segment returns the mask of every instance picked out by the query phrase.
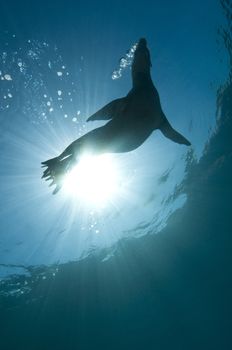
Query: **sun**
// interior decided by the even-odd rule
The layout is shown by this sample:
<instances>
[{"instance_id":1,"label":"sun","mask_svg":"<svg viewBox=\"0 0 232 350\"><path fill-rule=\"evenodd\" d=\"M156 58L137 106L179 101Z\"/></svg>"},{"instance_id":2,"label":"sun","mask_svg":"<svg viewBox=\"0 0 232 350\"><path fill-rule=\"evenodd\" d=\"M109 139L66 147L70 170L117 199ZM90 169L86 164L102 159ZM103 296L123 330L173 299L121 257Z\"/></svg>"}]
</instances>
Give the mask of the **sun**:
<instances>
[{"instance_id":1,"label":"sun","mask_svg":"<svg viewBox=\"0 0 232 350\"><path fill-rule=\"evenodd\" d=\"M104 154L106 155L94 156L89 156L85 155L72 170L65 176L63 187L65 193L80 199L85 203L99 206L100 205L106 205L108 202L113 200L120 190L120 173L115 161L114 155Z\"/></svg>"}]
</instances>

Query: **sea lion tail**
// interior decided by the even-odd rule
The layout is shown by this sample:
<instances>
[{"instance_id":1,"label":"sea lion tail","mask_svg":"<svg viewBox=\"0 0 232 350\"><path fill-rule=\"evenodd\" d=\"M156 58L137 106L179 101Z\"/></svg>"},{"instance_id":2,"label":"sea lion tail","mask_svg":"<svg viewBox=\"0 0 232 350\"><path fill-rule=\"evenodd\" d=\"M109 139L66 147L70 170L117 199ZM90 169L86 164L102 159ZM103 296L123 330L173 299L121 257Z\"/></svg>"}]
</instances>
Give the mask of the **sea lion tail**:
<instances>
[{"instance_id":1,"label":"sea lion tail","mask_svg":"<svg viewBox=\"0 0 232 350\"><path fill-rule=\"evenodd\" d=\"M61 189L63 184L64 178L68 171L70 171L73 166L75 162L74 161L73 156L72 156L61 159L59 158L61 157L56 157L48 160L41 163L43 167L47 168L43 171L42 179L45 179L45 181L52 181L49 186L50 187L54 185L56 186L54 190L53 189L53 194L56 194Z\"/></svg>"}]
</instances>

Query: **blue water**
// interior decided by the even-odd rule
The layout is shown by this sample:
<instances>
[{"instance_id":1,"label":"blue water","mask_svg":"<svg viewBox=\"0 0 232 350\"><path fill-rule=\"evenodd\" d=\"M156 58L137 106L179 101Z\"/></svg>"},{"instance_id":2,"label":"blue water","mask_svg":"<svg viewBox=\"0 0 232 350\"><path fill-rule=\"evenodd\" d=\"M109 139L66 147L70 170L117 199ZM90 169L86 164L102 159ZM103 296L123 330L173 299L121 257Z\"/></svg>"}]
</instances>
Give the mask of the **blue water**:
<instances>
[{"instance_id":1,"label":"blue water","mask_svg":"<svg viewBox=\"0 0 232 350\"><path fill-rule=\"evenodd\" d=\"M231 334L231 265L231 152L232 74L231 27L232 5L231 1L157 1L123 2L60 1L48 4L42 1L32 5L29 1L1 2L0 46L0 160L1 229L0 238L0 335L3 349L127 349L230 349L232 344ZM114 156L114 161L120 169L123 191L102 207L81 203L79 198L71 197L64 191L53 197L49 187L41 179L40 162L57 155L73 140L102 123L91 125L84 123L88 116L113 99L125 95L131 87L130 66L121 69L119 79L112 79L112 73L120 68L119 61L141 36L146 36L152 59L152 78L160 94L162 106L171 123L193 143L191 149L172 143L157 131L138 149L130 153Z\"/></svg>"}]
</instances>

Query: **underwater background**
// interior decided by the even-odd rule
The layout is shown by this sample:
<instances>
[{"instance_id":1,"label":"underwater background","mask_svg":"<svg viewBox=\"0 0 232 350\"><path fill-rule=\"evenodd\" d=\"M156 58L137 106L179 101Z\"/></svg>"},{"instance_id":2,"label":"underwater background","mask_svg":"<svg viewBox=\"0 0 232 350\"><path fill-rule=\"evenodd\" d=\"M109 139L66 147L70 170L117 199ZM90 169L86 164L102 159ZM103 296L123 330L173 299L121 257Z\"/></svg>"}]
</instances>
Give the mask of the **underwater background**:
<instances>
[{"instance_id":1,"label":"underwater background","mask_svg":"<svg viewBox=\"0 0 232 350\"><path fill-rule=\"evenodd\" d=\"M164 0L146 1L60 1L52 2L8 1L2 0L0 4L1 13L0 34L0 154L0 329L1 349L179 349L232 349L231 325L232 321L232 245L231 204L232 144L232 2L228 0L178 1ZM170 123L192 142L191 148L174 144L157 131L138 149L130 153L114 155L113 160L120 170L121 186L114 198L103 206L86 203L62 191L54 197L45 182L41 180L41 162L58 154L73 140L102 123L86 124L85 119L112 99L126 95L131 87L130 67L133 47L140 37L146 37L151 55L153 81L160 94L161 103Z\"/></svg>"}]
</instances>

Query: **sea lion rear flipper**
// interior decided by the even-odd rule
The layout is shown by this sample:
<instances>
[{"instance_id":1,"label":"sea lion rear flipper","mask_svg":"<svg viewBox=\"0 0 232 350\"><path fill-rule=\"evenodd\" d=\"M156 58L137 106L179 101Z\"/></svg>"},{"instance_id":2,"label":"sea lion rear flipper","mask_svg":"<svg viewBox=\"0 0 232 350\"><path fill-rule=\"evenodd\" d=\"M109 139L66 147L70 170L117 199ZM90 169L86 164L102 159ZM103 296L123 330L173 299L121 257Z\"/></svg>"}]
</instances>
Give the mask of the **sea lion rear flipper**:
<instances>
[{"instance_id":1,"label":"sea lion rear flipper","mask_svg":"<svg viewBox=\"0 0 232 350\"><path fill-rule=\"evenodd\" d=\"M123 107L123 106L126 99L124 96L124 98L120 98L112 101L106 105L98 111L92 115L87 119L87 123L88 121L103 120L109 120L115 117L119 113L120 113Z\"/></svg>"},{"instance_id":2,"label":"sea lion rear flipper","mask_svg":"<svg viewBox=\"0 0 232 350\"><path fill-rule=\"evenodd\" d=\"M170 139L174 142L181 144L186 144L184 145L190 146L191 144L184 136L179 133L174 129L172 127L166 118L165 116L165 119L160 128L159 128L164 135L166 137Z\"/></svg>"}]
</instances>

